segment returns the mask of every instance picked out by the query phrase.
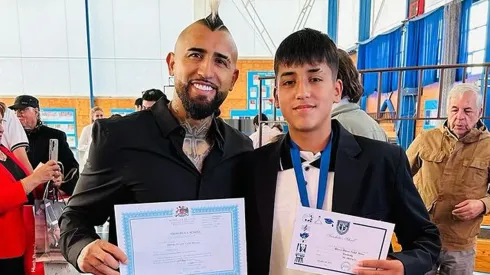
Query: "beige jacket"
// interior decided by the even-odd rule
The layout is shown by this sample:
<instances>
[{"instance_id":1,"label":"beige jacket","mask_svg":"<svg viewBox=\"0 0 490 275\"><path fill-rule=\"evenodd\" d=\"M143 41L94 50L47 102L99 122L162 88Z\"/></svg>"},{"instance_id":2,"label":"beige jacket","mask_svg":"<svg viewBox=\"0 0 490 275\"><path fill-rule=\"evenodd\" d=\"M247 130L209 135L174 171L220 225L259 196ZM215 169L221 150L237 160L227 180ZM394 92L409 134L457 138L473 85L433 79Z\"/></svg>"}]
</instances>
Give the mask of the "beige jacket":
<instances>
[{"instance_id":1,"label":"beige jacket","mask_svg":"<svg viewBox=\"0 0 490 275\"><path fill-rule=\"evenodd\" d=\"M359 105L352 103L346 102L348 103L339 104L333 109L332 114L332 119L337 119L347 131L354 135L361 136L372 139L382 141L388 141L388 136L380 125L364 111L360 109Z\"/></svg>"},{"instance_id":2,"label":"beige jacket","mask_svg":"<svg viewBox=\"0 0 490 275\"><path fill-rule=\"evenodd\" d=\"M490 198L488 191L490 160L490 134L480 121L476 128L472 129L466 136L460 139L450 132L445 123L442 127L423 132L415 139L407 151L414 182L430 214L432 220L438 227L441 234L442 248L449 251L460 251L474 248L475 238L479 232L482 216L469 221L458 220L452 213L456 205L468 199L480 199L484 202L487 215L490 211Z\"/></svg>"}]
</instances>

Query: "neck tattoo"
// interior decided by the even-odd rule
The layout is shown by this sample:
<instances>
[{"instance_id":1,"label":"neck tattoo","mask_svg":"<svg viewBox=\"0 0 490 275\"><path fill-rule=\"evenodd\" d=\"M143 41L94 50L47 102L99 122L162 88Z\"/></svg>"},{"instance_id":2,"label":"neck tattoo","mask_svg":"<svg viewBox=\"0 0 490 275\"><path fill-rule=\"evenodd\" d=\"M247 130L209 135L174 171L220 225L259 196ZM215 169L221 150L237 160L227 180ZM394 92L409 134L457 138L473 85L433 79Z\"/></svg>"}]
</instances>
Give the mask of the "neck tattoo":
<instances>
[{"instance_id":1,"label":"neck tattoo","mask_svg":"<svg viewBox=\"0 0 490 275\"><path fill-rule=\"evenodd\" d=\"M186 120L181 122L181 126L185 129L186 133L183 143L183 151L186 155L191 161L197 169L201 172L202 170L204 160L208 155L212 148L213 144L209 141L208 137L208 133L212 122L213 117L211 116L203 120L199 124L195 125Z\"/></svg>"}]
</instances>

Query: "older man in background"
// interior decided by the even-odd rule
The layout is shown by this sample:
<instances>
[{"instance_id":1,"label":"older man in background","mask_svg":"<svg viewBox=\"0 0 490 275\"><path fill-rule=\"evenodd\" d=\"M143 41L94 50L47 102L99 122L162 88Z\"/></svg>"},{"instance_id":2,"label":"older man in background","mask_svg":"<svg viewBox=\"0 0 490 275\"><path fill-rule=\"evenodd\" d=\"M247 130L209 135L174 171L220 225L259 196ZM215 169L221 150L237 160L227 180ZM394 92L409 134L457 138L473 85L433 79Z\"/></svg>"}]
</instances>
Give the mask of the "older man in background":
<instances>
[{"instance_id":1,"label":"older man in background","mask_svg":"<svg viewBox=\"0 0 490 275\"><path fill-rule=\"evenodd\" d=\"M456 274L460 275L473 274L475 253L475 241L484 215L490 213L490 198L488 191L490 160L490 133L481 121L483 100L479 88L470 84L457 84L449 91L447 108L448 118L442 127L423 132L416 138L407 151L415 183L428 210L432 220L439 228L442 241L442 252L436 266L430 274L435 274L439 268L439 274Z\"/></svg>"},{"instance_id":2,"label":"older man in background","mask_svg":"<svg viewBox=\"0 0 490 275\"><path fill-rule=\"evenodd\" d=\"M29 160L33 167L37 167L41 163L45 163L49 161L49 139L57 139L59 144L58 151L58 161L62 163L63 169L63 173L62 177L63 181L55 182L55 185L67 195L72 194L78 179L78 174L79 165L74 156L68 144L66 134L60 130L49 127L43 124L40 117L40 107L38 98L28 95L21 95L15 98L14 104L8 108L14 110L27 135L29 143L29 150L27 153Z\"/></svg>"}]
</instances>

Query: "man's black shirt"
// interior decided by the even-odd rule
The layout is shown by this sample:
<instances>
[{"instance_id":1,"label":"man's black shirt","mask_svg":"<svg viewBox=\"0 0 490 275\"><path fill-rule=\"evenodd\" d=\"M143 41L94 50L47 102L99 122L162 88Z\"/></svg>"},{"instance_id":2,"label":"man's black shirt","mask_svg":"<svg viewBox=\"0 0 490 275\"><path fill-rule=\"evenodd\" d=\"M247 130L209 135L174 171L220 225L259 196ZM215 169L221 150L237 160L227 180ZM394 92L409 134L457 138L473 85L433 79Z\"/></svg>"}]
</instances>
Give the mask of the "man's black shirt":
<instances>
[{"instance_id":1,"label":"man's black shirt","mask_svg":"<svg viewBox=\"0 0 490 275\"><path fill-rule=\"evenodd\" d=\"M77 259L81 251L86 245L99 238L94 229L94 225L102 225L109 217L109 241L117 245L114 217L114 205L122 204L179 201L243 197L237 177L238 164L245 152L253 150L252 142L248 137L228 125L221 118L214 118L210 130L210 137L215 144L204 162L201 174L182 150L185 131L169 110L165 101L159 99L150 110L142 111L121 118L97 120L93 127L93 138L88 159L75 190L60 220L61 230L61 250L66 259L77 268Z\"/></svg>"}]
</instances>

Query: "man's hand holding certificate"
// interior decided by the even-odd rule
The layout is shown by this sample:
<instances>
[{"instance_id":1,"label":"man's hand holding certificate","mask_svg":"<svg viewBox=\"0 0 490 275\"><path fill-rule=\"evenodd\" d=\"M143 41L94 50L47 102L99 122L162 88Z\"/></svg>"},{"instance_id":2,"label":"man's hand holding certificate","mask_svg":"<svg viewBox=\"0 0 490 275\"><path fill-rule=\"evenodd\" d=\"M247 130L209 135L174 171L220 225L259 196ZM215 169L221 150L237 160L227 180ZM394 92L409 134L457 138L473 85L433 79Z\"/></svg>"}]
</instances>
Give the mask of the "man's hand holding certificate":
<instances>
[{"instance_id":1,"label":"man's hand holding certificate","mask_svg":"<svg viewBox=\"0 0 490 275\"><path fill-rule=\"evenodd\" d=\"M401 275L405 274L403 263L401 261L394 259L390 259L388 260L368 260L362 261L358 263L359 268L356 268L355 273L359 275L376 275L378 274Z\"/></svg>"},{"instance_id":2,"label":"man's hand holding certificate","mask_svg":"<svg viewBox=\"0 0 490 275\"><path fill-rule=\"evenodd\" d=\"M389 249L394 225L389 223L336 213L305 207L299 207L297 214L288 261L288 268L298 270L320 274L386 274L372 268L374 267L383 268L380 264L389 267L397 268L401 262L395 261L370 261L374 260L385 260ZM403 272L403 264L401 267Z\"/></svg>"},{"instance_id":3,"label":"man's hand holding certificate","mask_svg":"<svg viewBox=\"0 0 490 275\"><path fill-rule=\"evenodd\" d=\"M156 275L167 274L171 275L200 274L247 274L244 205L243 199L225 199L223 200L212 200L139 204L129 205L116 205L115 214L117 229L118 245L128 257L128 264L120 266L121 275Z\"/></svg>"}]
</instances>

